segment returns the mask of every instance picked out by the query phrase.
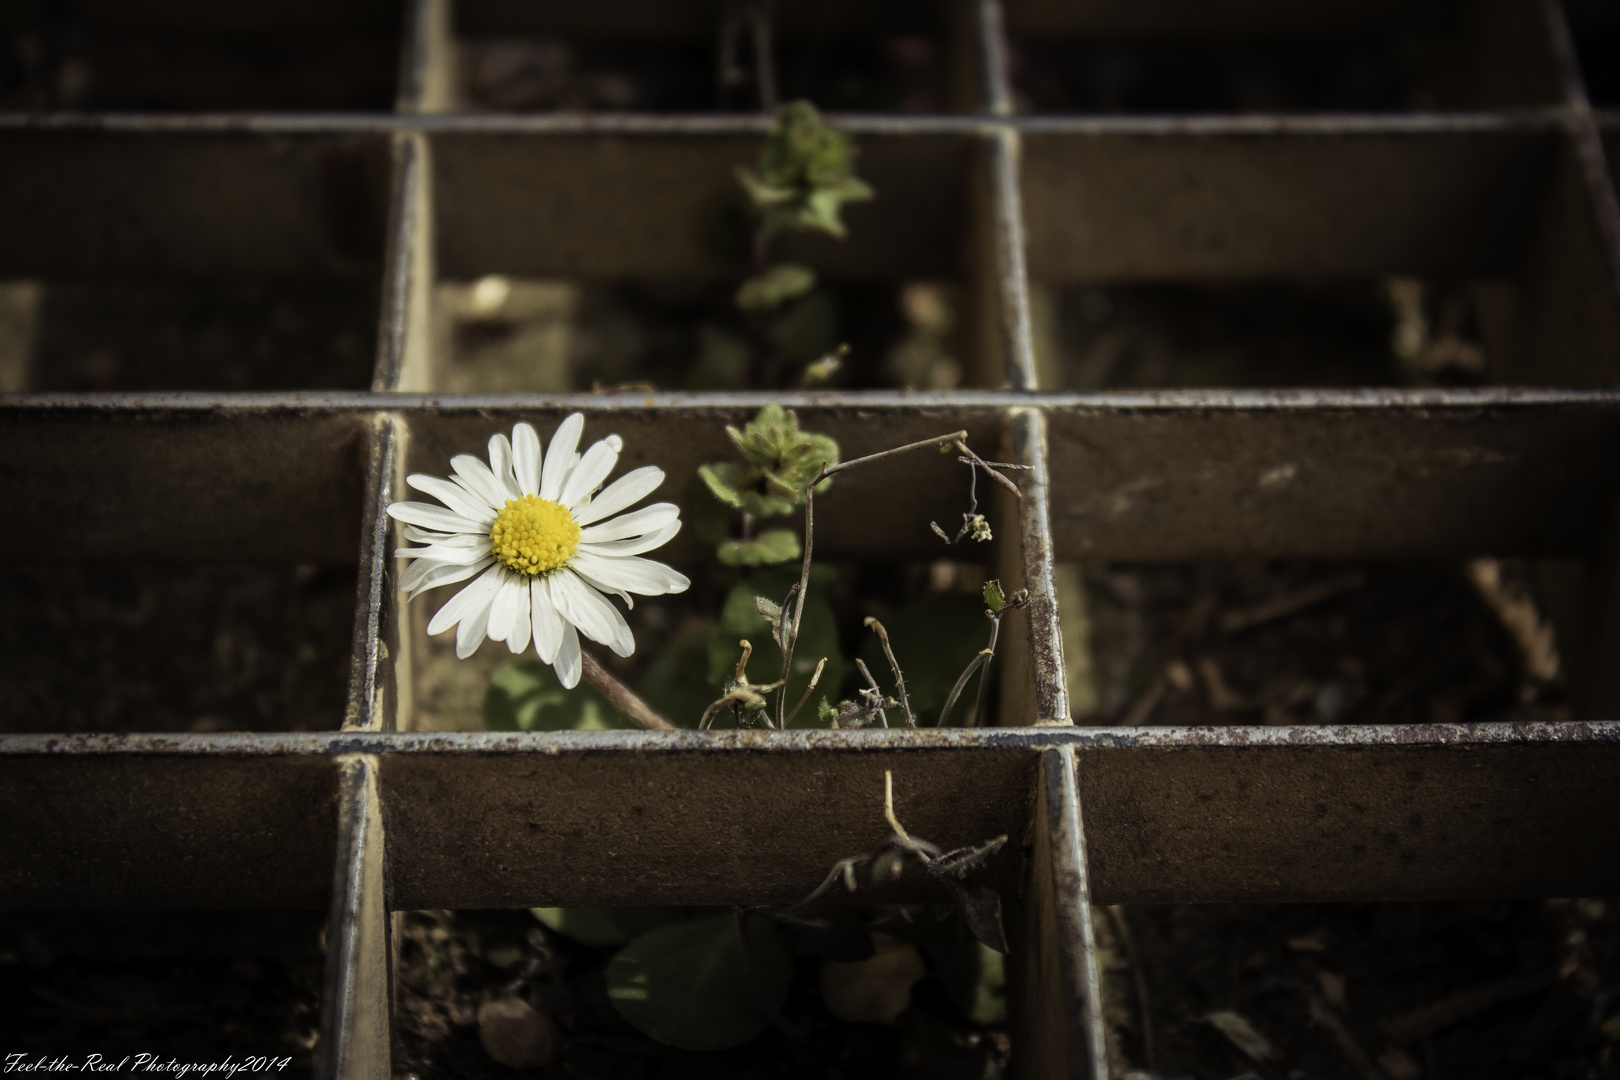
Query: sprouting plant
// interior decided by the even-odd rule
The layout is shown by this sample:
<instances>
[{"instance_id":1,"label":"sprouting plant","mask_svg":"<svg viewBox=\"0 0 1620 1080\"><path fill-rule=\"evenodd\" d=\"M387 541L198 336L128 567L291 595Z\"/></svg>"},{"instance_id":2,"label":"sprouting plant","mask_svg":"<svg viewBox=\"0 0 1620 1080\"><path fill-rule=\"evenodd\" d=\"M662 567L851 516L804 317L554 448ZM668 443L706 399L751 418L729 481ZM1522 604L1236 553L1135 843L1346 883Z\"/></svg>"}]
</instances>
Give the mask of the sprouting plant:
<instances>
[{"instance_id":1,"label":"sprouting plant","mask_svg":"<svg viewBox=\"0 0 1620 1080\"><path fill-rule=\"evenodd\" d=\"M789 688L811 584L815 496L835 473L926 447L957 451L974 475L985 470L1017 496L1022 493L999 469L1019 466L988 462L967 447L963 430L868 455L849 461L825 460L812 472L806 463L813 455L809 451L775 482L786 487L786 476L799 481L805 519L799 580L791 584L783 600L755 593L751 600L756 613L770 628L770 638L783 656L780 678L762 685L750 681L745 671L754 646L747 639L737 642L743 653L732 678L726 681L724 695L705 711L698 726L705 729L728 706L739 727L757 722L774 729L788 726L809 699L829 659L822 655L806 685L795 700ZM884 654L895 676L899 698L886 696L862 659L855 662L868 686L860 691L861 702L845 701L835 708L821 701L817 717L833 727L862 727L874 721L888 727L887 709L902 708L909 728L917 726L903 675L883 625L873 617L865 620L882 641ZM1020 594L1007 603L997 582L984 590L992 629L989 647L974 655L947 699L939 721L942 726L970 677L993 656L1001 617L1024 604L1028 596ZM762 431L776 434L756 437L727 428L740 448L752 446L757 453L800 435L792 413L779 417L768 406L755 421ZM979 540L990 538L974 497L965 521L979 523L979 528L964 527L961 537L973 532ZM750 502L750 507L787 510L787 496L782 493L780 503ZM703 479L714 491L714 468L708 467ZM742 508L742 499L735 489L727 489L736 499L729 504ZM980 707L987 679L981 676ZM732 471L719 478L751 475ZM774 718L767 695L775 695Z\"/></svg>"},{"instance_id":2,"label":"sprouting plant","mask_svg":"<svg viewBox=\"0 0 1620 1080\"><path fill-rule=\"evenodd\" d=\"M786 355L805 351L793 338L804 335L801 325L815 321L805 317L818 279L812 269L799 263L772 260L773 240L781 234L797 231L820 232L842 239L847 233L841 216L844 203L873 198L872 189L854 173L855 146L847 135L828 126L810 102L798 101L781 109L767 138L756 169L739 168L738 179L747 198L752 222L749 277L739 286L734 301L748 317L756 380L763 385L776 381L784 361L805 359ZM847 348L829 352L805 366L798 376L806 384L826 381L837 369Z\"/></svg>"},{"instance_id":3,"label":"sprouting plant","mask_svg":"<svg viewBox=\"0 0 1620 1080\"><path fill-rule=\"evenodd\" d=\"M724 565L753 567L791 562L802 554L799 541L792 529L755 530L755 524L763 519L789 514L804 504L805 491L811 479L826 465L836 465L839 455L838 443L824 435L801 431L796 414L773 403L763 407L752 422L740 429L729 426L725 429L743 460L707 464L698 469L699 475L714 498L740 515L740 536L720 542L716 556ZM825 493L831 480L821 482L817 491Z\"/></svg>"}]
</instances>

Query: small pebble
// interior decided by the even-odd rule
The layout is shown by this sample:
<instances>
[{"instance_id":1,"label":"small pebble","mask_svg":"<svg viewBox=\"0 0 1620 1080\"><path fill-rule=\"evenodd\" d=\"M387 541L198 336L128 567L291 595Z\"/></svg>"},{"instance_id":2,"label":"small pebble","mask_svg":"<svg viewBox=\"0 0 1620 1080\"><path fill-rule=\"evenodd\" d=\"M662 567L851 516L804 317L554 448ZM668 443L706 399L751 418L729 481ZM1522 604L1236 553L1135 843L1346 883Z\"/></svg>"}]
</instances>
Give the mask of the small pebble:
<instances>
[{"instance_id":1,"label":"small pebble","mask_svg":"<svg viewBox=\"0 0 1620 1080\"><path fill-rule=\"evenodd\" d=\"M527 1002L516 998L502 998L485 1003L478 1011L479 1037L486 1052L497 1062L511 1069L531 1069L549 1064L557 1054L559 1039L558 1030L552 1021L532 1008Z\"/></svg>"}]
</instances>

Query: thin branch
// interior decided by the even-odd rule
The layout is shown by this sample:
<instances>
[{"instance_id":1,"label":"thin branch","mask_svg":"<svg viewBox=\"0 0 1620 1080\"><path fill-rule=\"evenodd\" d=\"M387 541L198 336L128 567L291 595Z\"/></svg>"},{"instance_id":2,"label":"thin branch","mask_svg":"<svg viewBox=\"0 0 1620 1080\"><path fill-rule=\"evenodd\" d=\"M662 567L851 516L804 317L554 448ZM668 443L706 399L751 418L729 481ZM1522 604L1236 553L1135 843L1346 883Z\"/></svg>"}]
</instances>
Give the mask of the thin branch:
<instances>
[{"instance_id":1,"label":"thin branch","mask_svg":"<svg viewBox=\"0 0 1620 1080\"><path fill-rule=\"evenodd\" d=\"M876 711L885 729L889 727L882 703L884 697L879 686L867 667L860 658L856 658L855 662L858 669L869 685L871 694L869 701L871 708Z\"/></svg>"},{"instance_id":2,"label":"thin branch","mask_svg":"<svg viewBox=\"0 0 1620 1080\"><path fill-rule=\"evenodd\" d=\"M965 726L979 726L983 713L989 680L990 667L997 644L1001 619L993 616L990 640L986 650L991 655L986 657L980 677L974 709Z\"/></svg>"},{"instance_id":3,"label":"thin branch","mask_svg":"<svg viewBox=\"0 0 1620 1080\"><path fill-rule=\"evenodd\" d=\"M604 669L590 653L582 650L583 675L612 705L639 727L648 730L676 730L675 726L664 718L631 690Z\"/></svg>"},{"instance_id":4,"label":"thin branch","mask_svg":"<svg viewBox=\"0 0 1620 1080\"><path fill-rule=\"evenodd\" d=\"M968 433L965 429L945 435L931 438L904 445L829 466L824 466L811 486L819 483L822 479L855 466L866 464L918 449L955 443L967 437Z\"/></svg>"},{"instance_id":5,"label":"thin branch","mask_svg":"<svg viewBox=\"0 0 1620 1080\"><path fill-rule=\"evenodd\" d=\"M856 891L855 867L870 861L870 855L843 859L837 862L821 885L805 898L787 910L794 910L808 906L821 897L842 877L847 890L852 893Z\"/></svg>"},{"instance_id":6,"label":"thin branch","mask_svg":"<svg viewBox=\"0 0 1620 1080\"><path fill-rule=\"evenodd\" d=\"M791 722L803 707L818 683L827 662L825 657L819 661L803 694L793 710L789 712L780 726L785 729L787 723Z\"/></svg>"},{"instance_id":7,"label":"thin branch","mask_svg":"<svg viewBox=\"0 0 1620 1080\"><path fill-rule=\"evenodd\" d=\"M964 441L959 439L954 442L955 447L970 458L979 467L983 468L987 473L1004 486L1016 497L1021 498L1021 492L1015 483L994 468L987 462L968 447Z\"/></svg>"},{"instance_id":8,"label":"thin branch","mask_svg":"<svg viewBox=\"0 0 1620 1080\"><path fill-rule=\"evenodd\" d=\"M914 840L899 822L894 809L892 774L891 770L885 770L885 816L896 836L926 864L932 861L931 856L919 846L925 843Z\"/></svg>"},{"instance_id":9,"label":"thin branch","mask_svg":"<svg viewBox=\"0 0 1620 1080\"><path fill-rule=\"evenodd\" d=\"M992 654L989 649L979 651L958 679L951 692L943 709L937 726L942 727L946 726L950 714L956 702L967 682L973 674Z\"/></svg>"},{"instance_id":10,"label":"thin branch","mask_svg":"<svg viewBox=\"0 0 1620 1080\"><path fill-rule=\"evenodd\" d=\"M864 624L876 632L880 640L882 648L896 680L898 696L906 717L908 727L915 728L917 724L909 702L904 678L893 652L886 630L879 620L870 616L864 619Z\"/></svg>"}]
</instances>

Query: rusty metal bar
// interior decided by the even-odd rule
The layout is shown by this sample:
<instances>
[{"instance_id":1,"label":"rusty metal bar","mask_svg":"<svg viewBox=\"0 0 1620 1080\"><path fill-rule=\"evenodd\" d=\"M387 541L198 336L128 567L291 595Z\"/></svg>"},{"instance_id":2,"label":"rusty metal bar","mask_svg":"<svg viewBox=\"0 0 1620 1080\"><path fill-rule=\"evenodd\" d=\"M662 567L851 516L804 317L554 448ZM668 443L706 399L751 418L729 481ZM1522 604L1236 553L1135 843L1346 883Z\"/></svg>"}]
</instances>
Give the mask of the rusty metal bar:
<instances>
[{"instance_id":1,"label":"rusty metal bar","mask_svg":"<svg viewBox=\"0 0 1620 1080\"><path fill-rule=\"evenodd\" d=\"M378 334L378 352L372 383L373 392L432 390L432 311L434 272L431 147L425 136L405 132L393 137L394 183L390 206L389 234Z\"/></svg>"},{"instance_id":2,"label":"rusty metal bar","mask_svg":"<svg viewBox=\"0 0 1620 1080\"><path fill-rule=\"evenodd\" d=\"M339 755L338 849L331 894L326 978L323 999L322 1075L333 1080L386 1080L391 1074L394 951L386 902L386 855L375 755Z\"/></svg>"},{"instance_id":3,"label":"rusty metal bar","mask_svg":"<svg viewBox=\"0 0 1620 1080\"><path fill-rule=\"evenodd\" d=\"M1620 393L1613 391L1480 390L1476 391L1162 392L1126 394L886 393L427 397L365 394L23 396L0 403L0 459L16 464L0 478L0 497L38 512L0 539L0 553L9 558L352 561L357 547L367 417L379 411L399 411L412 433L406 464L411 471L442 471L452 454L479 450L493 431L525 419L545 427L577 408L626 438L626 467L655 462L677 477L730 452L723 430L773 399L799 410L806 426L829 433L852 455L966 426L977 447L999 446L1008 408L1044 411L1050 466L1049 509L1057 556L1163 560L1265 556L1333 558L1450 557L1481 554L1585 557L1600 545L1604 493L1614 491ZM850 473L826 498L825 545L831 557L936 557L928 520L956 520L964 506L960 465L927 456ZM671 544L670 559L698 558L697 545L683 536ZM71 517L85 526L64 536L49 523ZM877 519L856 510L878 498L889 511ZM688 493L673 486L663 496L683 504Z\"/></svg>"},{"instance_id":4,"label":"rusty metal bar","mask_svg":"<svg viewBox=\"0 0 1620 1080\"><path fill-rule=\"evenodd\" d=\"M358 563L357 603L350 680L343 730L387 731L397 729L396 717L402 706L400 684L408 685L409 664L400 629L402 615L396 592L390 588L392 556L391 527L385 509L399 491L406 430L396 417L388 414L374 414L367 438L366 494L363 505L362 540Z\"/></svg>"},{"instance_id":5,"label":"rusty metal bar","mask_svg":"<svg viewBox=\"0 0 1620 1080\"><path fill-rule=\"evenodd\" d=\"M1072 1077L1076 1080L1108 1080L1109 1073L1102 1013L1102 986L1091 913L1092 904L1073 750L1062 747L1042 751L1036 795L1029 893L1024 905L1023 946L1016 958L1021 1024L1014 1052L1018 1074L1034 1078Z\"/></svg>"},{"instance_id":6,"label":"rusty metal bar","mask_svg":"<svg viewBox=\"0 0 1620 1080\"><path fill-rule=\"evenodd\" d=\"M1100 902L1374 899L1606 894L1620 887L1620 869L1603 857L1620 819L1620 721L1382 727L1079 729L1066 727L862 732L326 733L259 735L0 737L8 907L240 907L317 904L328 888L337 756L377 755L393 908L578 904L788 902L815 887L833 861L875 843L884 769L893 770L908 827L941 843L975 842L1000 832L1023 836L1041 750L1075 749L1093 895ZM773 826L736 834L713 826L714 805L771 806ZM1016 887L1016 858L991 869L996 888Z\"/></svg>"}]
</instances>

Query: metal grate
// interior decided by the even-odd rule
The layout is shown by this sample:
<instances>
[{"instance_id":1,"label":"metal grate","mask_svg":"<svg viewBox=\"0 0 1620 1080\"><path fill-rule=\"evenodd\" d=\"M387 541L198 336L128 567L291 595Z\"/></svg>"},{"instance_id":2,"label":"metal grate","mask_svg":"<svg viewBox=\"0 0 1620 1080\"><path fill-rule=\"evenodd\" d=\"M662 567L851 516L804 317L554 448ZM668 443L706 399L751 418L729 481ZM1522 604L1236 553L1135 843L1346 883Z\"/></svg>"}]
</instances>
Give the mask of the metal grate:
<instances>
[{"instance_id":1,"label":"metal grate","mask_svg":"<svg viewBox=\"0 0 1620 1080\"><path fill-rule=\"evenodd\" d=\"M1023 1076L1107 1076L1089 900L1111 903L1590 895L1620 891L1611 845L1620 822L1620 673L1614 509L1620 394L1604 389L1620 371L1620 212L1605 161L1620 118L1590 108L1556 0L1476 0L1459 13L1459 88L1431 111L1200 115L1015 114L1006 45L1099 36L1359 26L1391 14L1376 0L1310 9L1264 0L1154 5L1019 3L984 0L940 9L950 37L950 115L840 115L884 201L856 218L849 244L804 249L828 276L955 278L969 301L968 389L919 393L439 395L433 285L492 272L592 279L650 279L713 273L688 225L756 152L767 119L730 115L452 113L453 25L483 32L698 34L708 12L629 0L580 7L416 0L402 16L398 102L376 104L376 40L395 35L389 10L356 3L268 4L231 17L164 3L119 8L201 31L259 32L331 21L353 34L333 83L177 95L177 111L16 111L0 115L0 278L315 279L381 290L370 387L233 392L15 393L0 400L0 501L14 510L0 543L6 561L359 564L352 665L341 731L254 734L11 734L0 736L1 903L10 908L331 907L323 1064L332 1077L389 1076L395 912L421 908L792 901L871 837L848 813L894 769L908 825L944 844L1005 832L1024 841L994 869L1013 918L1016 1052ZM1021 503L1001 506L993 568L1035 598L1003 656L999 729L764 733L447 734L413 731L412 663L421 630L397 599L386 506L407 471L428 471L521 417L545 430L576 408L678 477L725 450L722 430L778 399L855 455L958 427L1032 468ZM1071 725L1052 573L1056 560L1455 559L1481 555L1582 561L1584 606L1562 627L1580 721L1363 727L1082 728ZM1513 389L1069 393L1039 387L1030 284L1349 279L1397 273L1500 280L1516 297L1496 376ZM929 520L954 514L943 474L917 473L898 496L877 467L827 498L821 546L838 558L926 559ZM746 848L709 823L714 806L751 808ZM816 6L816 20L859 33L863 5ZM1296 484L1258 482L1283 466Z\"/></svg>"}]
</instances>

